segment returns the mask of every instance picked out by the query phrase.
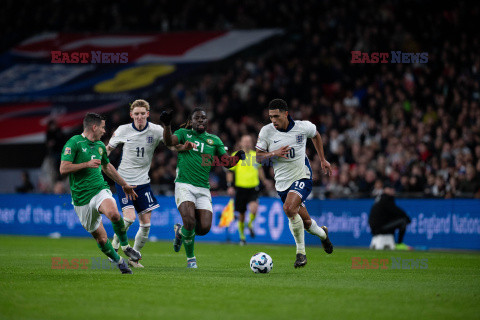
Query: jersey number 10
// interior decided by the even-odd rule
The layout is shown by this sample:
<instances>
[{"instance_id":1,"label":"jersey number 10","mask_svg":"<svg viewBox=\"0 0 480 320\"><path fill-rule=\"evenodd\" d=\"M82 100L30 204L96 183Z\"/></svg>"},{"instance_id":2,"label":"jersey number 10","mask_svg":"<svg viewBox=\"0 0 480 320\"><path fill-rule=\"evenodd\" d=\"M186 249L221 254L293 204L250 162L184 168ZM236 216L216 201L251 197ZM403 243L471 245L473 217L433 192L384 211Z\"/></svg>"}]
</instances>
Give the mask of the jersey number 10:
<instances>
[{"instance_id":1,"label":"jersey number 10","mask_svg":"<svg viewBox=\"0 0 480 320\"><path fill-rule=\"evenodd\" d=\"M295 152L294 148L292 148L288 151L290 152L286 154L286 157L292 159L295 157Z\"/></svg>"}]
</instances>

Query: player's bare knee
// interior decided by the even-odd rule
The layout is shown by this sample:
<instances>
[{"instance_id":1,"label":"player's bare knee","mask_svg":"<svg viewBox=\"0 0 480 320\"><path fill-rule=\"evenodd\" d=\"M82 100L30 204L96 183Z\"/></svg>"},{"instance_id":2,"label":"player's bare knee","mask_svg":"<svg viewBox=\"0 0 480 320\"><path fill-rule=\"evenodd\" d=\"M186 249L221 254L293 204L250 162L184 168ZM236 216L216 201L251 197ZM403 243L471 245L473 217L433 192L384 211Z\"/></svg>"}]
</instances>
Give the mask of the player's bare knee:
<instances>
[{"instance_id":1,"label":"player's bare knee","mask_svg":"<svg viewBox=\"0 0 480 320\"><path fill-rule=\"evenodd\" d=\"M106 244L108 240L108 238L106 234L104 235L100 235L96 237L96 240L98 244L102 246Z\"/></svg>"},{"instance_id":2,"label":"player's bare knee","mask_svg":"<svg viewBox=\"0 0 480 320\"><path fill-rule=\"evenodd\" d=\"M294 206L290 204L285 203L283 206L283 209L287 216L289 217L293 217L297 212L296 208L294 208Z\"/></svg>"},{"instance_id":3,"label":"player's bare knee","mask_svg":"<svg viewBox=\"0 0 480 320\"><path fill-rule=\"evenodd\" d=\"M309 229L310 228L312 224L312 220L310 219L306 219L308 220L303 220L304 227L305 229Z\"/></svg>"},{"instance_id":4,"label":"player's bare knee","mask_svg":"<svg viewBox=\"0 0 480 320\"><path fill-rule=\"evenodd\" d=\"M121 216L118 211L114 210L116 211L113 211L109 213L110 219L112 222L116 222L120 220L121 218Z\"/></svg>"},{"instance_id":5,"label":"player's bare knee","mask_svg":"<svg viewBox=\"0 0 480 320\"><path fill-rule=\"evenodd\" d=\"M209 223L201 226L196 229L196 234L200 236L205 235L210 231L211 227L211 223Z\"/></svg>"},{"instance_id":6,"label":"player's bare knee","mask_svg":"<svg viewBox=\"0 0 480 320\"><path fill-rule=\"evenodd\" d=\"M184 217L183 220L184 228L187 230L193 230L195 227L195 219L192 217Z\"/></svg>"}]
</instances>

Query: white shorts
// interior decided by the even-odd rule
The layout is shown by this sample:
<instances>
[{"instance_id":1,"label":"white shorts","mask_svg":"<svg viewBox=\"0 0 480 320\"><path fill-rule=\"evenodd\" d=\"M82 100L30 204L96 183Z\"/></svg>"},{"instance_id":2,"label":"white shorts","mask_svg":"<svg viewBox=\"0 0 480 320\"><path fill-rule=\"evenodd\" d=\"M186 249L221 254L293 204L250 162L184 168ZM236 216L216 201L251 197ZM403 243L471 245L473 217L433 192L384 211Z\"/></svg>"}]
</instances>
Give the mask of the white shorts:
<instances>
[{"instance_id":1,"label":"white shorts","mask_svg":"<svg viewBox=\"0 0 480 320\"><path fill-rule=\"evenodd\" d=\"M97 230L102 220L99 210L99 208L103 201L110 198L115 202L111 191L106 189L102 189L98 194L93 197L87 205L81 206L74 206L75 211L80 220L83 227L90 233L91 233Z\"/></svg>"},{"instance_id":2,"label":"white shorts","mask_svg":"<svg viewBox=\"0 0 480 320\"><path fill-rule=\"evenodd\" d=\"M212 205L210 190L207 188L197 187L190 184L178 182L175 185L175 198L177 209L180 205L180 204L186 201L194 202L196 209L203 209L208 211L213 212Z\"/></svg>"}]
</instances>

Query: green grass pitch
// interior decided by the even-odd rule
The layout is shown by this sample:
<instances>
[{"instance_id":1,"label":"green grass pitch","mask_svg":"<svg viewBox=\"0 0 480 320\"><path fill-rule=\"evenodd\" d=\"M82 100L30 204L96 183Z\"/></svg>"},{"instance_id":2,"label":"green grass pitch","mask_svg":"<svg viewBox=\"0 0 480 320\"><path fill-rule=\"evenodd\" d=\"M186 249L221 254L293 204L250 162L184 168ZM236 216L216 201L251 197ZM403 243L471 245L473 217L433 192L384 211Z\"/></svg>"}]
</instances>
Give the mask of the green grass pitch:
<instances>
[{"instance_id":1,"label":"green grass pitch","mask_svg":"<svg viewBox=\"0 0 480 320\"><path fill-rule=\"evenodd\" d=\"M147 243L143 251L145 269L134 269L134 275L123 275L116 269L78 269L52 270L52 256L67 259L89 259L102 256L93 239L75 238L50 239L35 237L0 236L0 319L242 319L478 319L480 311L480 253L442 252L374 252L366 250L336 248L332 255L326 255L320 247L307 247L308 265L302 269L293 269L295 252L294 245L284 246L216 244L195 243L199 270L187 270L184 252L174 253L170 242ZM387 259L394 257L405 259L428 259L428 269L392 269L390 263L388 269L352 269L352 257ZM260 250L272 255L274 266L271 274L254 274L249 267L249 258Z\"/></svg>"}]
</instances>

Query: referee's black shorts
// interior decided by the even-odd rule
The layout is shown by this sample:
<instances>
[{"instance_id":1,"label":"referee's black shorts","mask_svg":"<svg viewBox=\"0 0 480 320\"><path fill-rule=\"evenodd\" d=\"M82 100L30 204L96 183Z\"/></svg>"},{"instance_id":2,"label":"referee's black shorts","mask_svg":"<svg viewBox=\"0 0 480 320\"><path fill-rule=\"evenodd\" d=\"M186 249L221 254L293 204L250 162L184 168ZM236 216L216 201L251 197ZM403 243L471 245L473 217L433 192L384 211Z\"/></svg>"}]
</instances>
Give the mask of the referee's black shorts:
<instances>
[{"instance_id":1,"label":"referee's black shorts","mask_svg":"<svg viewBox=\"0 0 480 320\"><path fill-rule=\"evenodd\" d=\"M259 191L259 186L252 188L245 188L235 187L236 192L235 195L235 211L237 211L241 213L245 213L247 209L247 206L249 202L255 201L258 199Z\"/></svg>"}]
</instances>

